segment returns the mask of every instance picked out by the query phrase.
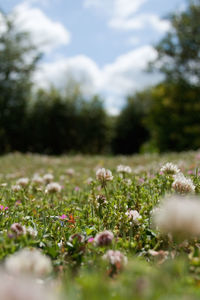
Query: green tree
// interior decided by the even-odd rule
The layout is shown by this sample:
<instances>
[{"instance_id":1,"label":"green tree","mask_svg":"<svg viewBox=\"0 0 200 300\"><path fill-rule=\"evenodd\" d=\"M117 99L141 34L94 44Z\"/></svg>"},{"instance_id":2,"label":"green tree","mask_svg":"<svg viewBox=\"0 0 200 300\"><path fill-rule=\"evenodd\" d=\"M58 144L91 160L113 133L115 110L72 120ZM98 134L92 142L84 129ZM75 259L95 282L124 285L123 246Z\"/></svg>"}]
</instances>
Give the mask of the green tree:
<instances>
[{"instance_id":1,"label":"green tree","mask_svg":"<svg viewBox=\"0 0 200 300\"><path fill-rule=\"evenodd\" d=\"M162 151L172 150L177 151L192 149L196 149L200 147L200 66L200 1L194 0L189 2L185 10L177 13L170 16L171 29L169 31L156 47L158 54L157 60L153 62L153 67L165 75L163 82L154 88L151 95L152 106L148 118L146 118L146 124L151 130L151 141Z\"/></svg>"},{"instance_id":2,"label":"green tree","mask_svg":"<svg viewBox=\"0 0 200 300\"><path fill-rule=\"evenodd\" d=\"M134 96L129 96L125 106L122 110L120 114L116 119L115 128L115 134L112 143L112 149L115 154L131 154L139 151L141 147L149 138L149 134L148 130L145 125L144 120L150 108L149 107L150 102L149 99L149 90L144 90L146 91L136 93Z\"/></svg>"},{"instance_id":3,"label":"green tree","mask_svg":"<svg viewBox=\"0 0 200 300\"><path fill-rule=\"evenodd\" d=\"M190 0L187 8L183 11L169 16L169 20L171 25L171 29L169 31L160 42L156 47L158 53L158 57L153 66L160 70L165 76L165 79L173 83L181 81L185 81L191 84L200 85L200 16L200 0Z\"/></svg>"},{"instance_id":4,"label":"green tree","mask_svg":"<svg viewBox=\"0 0 200 300\"><path fill-rule=\"evenodd\" d=\"M37 50L33 45L30 40L29 34L18 30L13 17L8 16L1 14L2 15L0 27L3 29L0 35L0 114L0 152L12 150L24 150L26 141L24 140L23 133L27 102L30 97L30 93L32 85L31 76L36 66L37 61L40 57Z\"/></svg>"}]
</instances>

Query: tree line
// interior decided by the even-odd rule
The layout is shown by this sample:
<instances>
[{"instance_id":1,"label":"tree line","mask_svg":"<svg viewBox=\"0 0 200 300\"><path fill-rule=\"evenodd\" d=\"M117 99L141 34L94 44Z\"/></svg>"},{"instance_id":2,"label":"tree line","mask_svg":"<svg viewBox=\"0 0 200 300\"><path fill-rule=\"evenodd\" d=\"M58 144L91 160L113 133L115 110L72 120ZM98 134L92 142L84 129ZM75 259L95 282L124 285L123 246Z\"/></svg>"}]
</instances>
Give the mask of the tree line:
<instances>
[{"instance_id":1,"label":"tree line","mask_svg":"<svg viewBox=\"0 0 200 300\"><path fill-rule=\"evenodd\" d=\"M89 98L85 97L77 87L72 92L67 89L61 92L53 87L48 90L43 89L33 90L32 76L42 55L33 44L28 33L19 31L16 27L14 20L8 15L3 15L4 29L0 35L0 153L5 153L11 151L32 152L52 154L71 153L89 153L94 154L101 153L130 154L138 152L149 152L180 151L200 148L200 17L200 0L189 1L187 8L183 11L171 14L169 18L172 27L155 47L158 54L157 58L149 67L151 72L158 71L162 74L164 79L158 84L132 95L127 96L125 105L118 116L109 116L105 110L102 99L97 95Z\"/></svg>"}]
</instances>

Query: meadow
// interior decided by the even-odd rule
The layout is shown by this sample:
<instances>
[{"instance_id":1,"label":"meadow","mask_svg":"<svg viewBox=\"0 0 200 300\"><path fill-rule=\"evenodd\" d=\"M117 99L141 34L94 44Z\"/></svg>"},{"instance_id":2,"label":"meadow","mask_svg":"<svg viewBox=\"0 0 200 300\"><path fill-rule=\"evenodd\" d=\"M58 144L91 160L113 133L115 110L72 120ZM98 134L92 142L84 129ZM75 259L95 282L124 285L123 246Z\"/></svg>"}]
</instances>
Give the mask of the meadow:
<instances>
[{"instance_id":1,"label":"meadow","mask_svg":"<svg viewBox=\"0 0 200 300\"><path fill-rule=\"evenodd\" d=\"M50 300L68 299L73 300L125 300L134 299L143 300L168 299L173 300L178 299L191 300L200 298L200 163L200 151L191 151L177 154L173 153L160 155L156 154L111 157L107 156L51 156L14 153L0 157L0 293L0 300Z\"/></svg>"}]
</instances>

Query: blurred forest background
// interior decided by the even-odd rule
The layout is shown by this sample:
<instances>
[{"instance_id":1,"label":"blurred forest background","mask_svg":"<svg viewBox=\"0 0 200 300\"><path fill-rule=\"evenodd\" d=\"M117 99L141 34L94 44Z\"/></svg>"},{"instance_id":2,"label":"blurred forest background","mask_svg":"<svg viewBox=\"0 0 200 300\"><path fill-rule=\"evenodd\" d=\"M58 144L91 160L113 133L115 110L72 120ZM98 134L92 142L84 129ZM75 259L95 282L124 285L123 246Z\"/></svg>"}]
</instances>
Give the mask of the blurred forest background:
<instances>
[{"instance_id":1,"label":"blurred forest background","mask_svg":"<svg viewBox=\"0 0 200 300\"><path fill-rule=\"evenodd\" d=\"M33 44L28 33L16 30L15 20L2 12L0 42L0 154L12 151L31 152L50 154L75 153L102 154L130 154L138 152L153 152L180 151L200 148L200 0L188 2L187 10L169 15L171 29L155 47L158 54L158 58L148 66L148 72L162 72L163 80L157 85L127 96L126 103L118 116L109 116L104 107L102 98L97 95L89 99L82 94L80 85L73 80L66 87L65 91L61 91L52 86L49 90L38 89L33 85L32 76L42 55Z\"/></svg>"}]
</instances>

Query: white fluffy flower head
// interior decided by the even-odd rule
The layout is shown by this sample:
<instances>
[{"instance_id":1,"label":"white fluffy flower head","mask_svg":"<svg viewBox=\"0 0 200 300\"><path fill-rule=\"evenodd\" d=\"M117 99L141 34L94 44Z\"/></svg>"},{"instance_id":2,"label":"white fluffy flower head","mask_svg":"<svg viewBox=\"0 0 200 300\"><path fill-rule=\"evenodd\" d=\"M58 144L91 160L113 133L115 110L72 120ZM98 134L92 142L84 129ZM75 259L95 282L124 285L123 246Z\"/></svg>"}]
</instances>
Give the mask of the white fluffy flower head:
<instances>
[{"instance_id":1,"label":"white fluffy flower head","mask_svg":"<svg viewBox=\"0 0 200 300\"><path fill-rule=\"evenodd\" d=\"M6 258L5 263L5 268L9 273L14 274L26 274L34 276L38 278L44 277L45 276L49 274L52 270L51 259L44 255L37 249L31 249L25 248L21 250Z\"/></svg>"},{"instance_id":2,"label":"white fluffy flower head","mask_svg":"<svg viewBox=\"0 0 200 300\"><path fill-rule=\"evenodd\" d=\"M164 173L164 174L173 175L177 174L181 171L180 170L177 165L174 164L170 162L167 163L161 167L160 171Z\"/></svg>"},{"instance_id":3,"label":"white fluffy flower head","mask_svg":"<svg viewBox=\"0 0 200 300\"><path fill-rule=\"evenodd\" d=\"M107 181L112 181L113 179L112 172L110 170L103 168L101 168L97 170L96 175L97 180L102 181L100 182L105 183Z\"/></svg>"},{"instance_id":4,"label":"white fluffy flower head","mask_svg":"<svg viewBox=\"0 0 200 300\"><path fill-rule=\"evenodd\" d=\"M181 173L178 174L174 176L174 181L172 185L172 188L177 192L182 194L187 193L191 193L195 191L195 186L190 178L187 178Z\"/></svg>"},{"instance_id":5,"label":"white fluffy flower head","mask_svg":"<svg viewBox=\"0 0 200 300\"><path fill-rule=\"evenodd\" d=\"M132 171L132 169L128 166L122 165L118 165L117 168L117 172L122 173L126 173L130 174Z\"/></svg>"},{"instance_id":6,"label":"white fluffy flower head","mask_svg":"<svg viewBox=\"0 0 200 300\"><path fill-rule=\"evenodd\" d=\"M200 237L200 219L199 215L200 209L200 199L195 197L181 196L170 196L172 197L165 198L159 210L156 210L153 215L153 219L155 224L162 233L166 234L170 233L174 236L181 238L185 238Z\"/></svg>"},{"instance_id":7,"label":"white fluffy flower head","mask_svg":"<svg viewBox=\"0 0 200 300\"><path fill-rule=\"evenodd\" d=\"M55 193L60 192L62 188L60 184L55 182L52 182L50 183L46 186L45 193Z\"/></svg>"}]
</instances>

